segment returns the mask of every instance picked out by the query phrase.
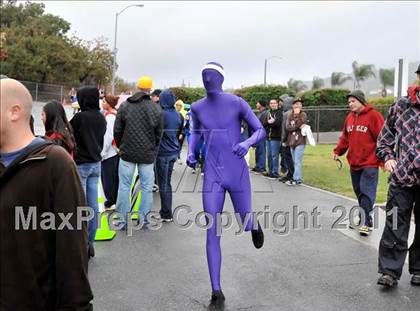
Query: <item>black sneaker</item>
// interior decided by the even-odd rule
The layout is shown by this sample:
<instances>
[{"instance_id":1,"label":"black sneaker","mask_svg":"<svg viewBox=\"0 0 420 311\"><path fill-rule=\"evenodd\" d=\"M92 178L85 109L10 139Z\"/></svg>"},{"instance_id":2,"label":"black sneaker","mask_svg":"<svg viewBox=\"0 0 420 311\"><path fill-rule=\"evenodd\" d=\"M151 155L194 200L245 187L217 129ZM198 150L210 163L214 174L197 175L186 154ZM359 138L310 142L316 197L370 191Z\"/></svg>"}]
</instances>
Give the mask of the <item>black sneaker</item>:
<instances>
[{"instance_id":1,"label":"black sneaker","mask_svg":"<svg viewBox=\"0 0 420 311\"><path fill-rule=\"evenodd\" d=\"M263 246L264 242L264 234L260 225L258 221L258 229L254 230L251 230L253 245L254 243L255 248L259 249Z\"/></svg>"},{"instance_id":2,"label":"black sneaker","mask_svg":"<svg viewBox=\"0 0 420 311\"><path fill-rule=\"evenodd\" d=\"M273 180L278 178L279 177L270 173L266 173L268 174L264 174L264 178L265 177L269 179L272 179Z\"/></svg>"},{"instance_id":3,"label":"black sneaker","mask_svg":"<svg viewBox=\"0 0 420 311\"><path fill-rule=\"evenodd\" d=\"M88 249L88 256L89 260L90 258L95 256L95 252L94 247L92 244L89 244Z\"/></svg>"},{"instance_id":4,"label":"black sneaker","mask_svg":"<svg viewBox=\"0 0 420 311\"><path fill-rule=\"evenodd\" d=\"M413 274L411 279L410 283L415 286L420 286L420 274Z\"/></svg>"},{"instance_id":5,"label":"black sneaker","mask_svg":"<svg viewBox=\"0 0 420 311\"><path fill-rule=\"evenodd\" d=\"M221 306L224 304L225 298L225 297L222 291L221 290L217 290L212 292L211 297L210 306Z\"/></svg>"},{"instance_id":6,"label":"black sneaker","mask_svg":"<svg viewBox=\"0 0 420 311\"><path fill-rule=\"evenodd\" d=\"M286 176L283 176L279 178L279 181L284 183L290 179Z\"/></svg>"},{"instance_id":7,"label":"black sneaker","mask_svg":"<svg viewBox=\"0 0 420 311\"><path fill-rule=\"evenodd\" d=\"M377 282L378 285L381 285L385 287L390 288L398 284L398 283L397 279L390 275L386 274L382 274L379 278Z\"/></svg>"}]
</instances>

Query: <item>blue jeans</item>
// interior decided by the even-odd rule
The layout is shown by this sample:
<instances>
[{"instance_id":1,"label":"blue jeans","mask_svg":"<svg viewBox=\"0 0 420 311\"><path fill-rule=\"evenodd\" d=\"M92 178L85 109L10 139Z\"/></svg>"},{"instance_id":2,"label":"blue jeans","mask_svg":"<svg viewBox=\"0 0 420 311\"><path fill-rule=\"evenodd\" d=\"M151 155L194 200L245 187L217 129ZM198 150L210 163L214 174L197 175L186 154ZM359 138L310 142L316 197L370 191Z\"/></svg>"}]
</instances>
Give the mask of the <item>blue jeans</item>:
<instances>
[{"instance_id":1,"label":"blue jeans","mask_svg":"<svg viewBox=\"0 0 420 311\"><path fill-rule=\"evenodd\" d=\"M304 144L296 146L290 148L294 164L294 173L293 177L294 181L299 182L297 183L302 182L302 163L304 152L305 146Z\"/></svg>"},{"instance_id":2,"label":"blue jeans","mask_svg":"<svg viewBox=\"0 0 420 311\"><path fill-rule=\"evenodd\" d=\"M370 167L359 170L350 170L353 188L358 200L359 205L364 212L365 216L365 221L364 225L368 226L372 226L372 219L370 215L373 209L374 204L376 199L377 186L378 182L378 167Z\"/></svg>"},{"instance_id":3,"label":"blue jeans","mask_svg":"<svg viewBox=\"0 0 420 311\"><path fill-rule=\"evenodd\" d=\"M116 207L117 211L123 216L125 224L127 221L127 214L131 211L130 196L131 186L133 181L133 177L136 166L139 174L142 193L139 209L139 213L146 223L146 217L152 208L153 202L153 192L152 194L154 179L154 164L138 164L125 161L120 158L119 169L119 184Z\"/></svg>"},{"instance_id":4,"label":"blue jeans","mask_svg":"<svg viewBox=\"0 0 420 311\"><path fill-rule=\"evenodd\" d=\"M267 158L268 162L269 172L271 175L278 176L279 164L279 154L281 145L281 141L275 140L267 140L266 144L267 146Z\"/></svg>"},{"instance_id":5,"label":"blue jeans","mask_svg":"<svg viewBox=\"0 0 420 311\"><path fill-rule=\"evenodd\" d=\"M173 155L171 156L158 156L156 160L157 178L159 188L159 192L161 201L161 208L160 212L161 218L166 219L172 219L172 195L171 178L174 165L178 155Z\"/></svg>"},{"instance_id":6,"label":"blue jeans","mask_svg":"<svg viewBox=\"0 0 420 311\"><path fill-rule=\"evenodd\" d=\"M84 190L86 197L88 205L91 208L94 215L93 219L90 220L88 224L88 239L90 244L93 245L96 233L97 227L97 217L99 212L98 197L98 182L101 175L101 162L95 163L86 163L78 165L78 169L81 180L82 186Z\"/></svg>"},{"instance_id":7,"label":"blue jeans","mask_svg":"<svg viewBox=\"0 0 420 311\"><path fill-rule=\"evenodd\" d=\"M265 163L266 161L266 141L264 140L258 144L255 150L255 157L256 165L256 169L260 171L265 171L266 167Z\"/></svg>"}]
</instances>

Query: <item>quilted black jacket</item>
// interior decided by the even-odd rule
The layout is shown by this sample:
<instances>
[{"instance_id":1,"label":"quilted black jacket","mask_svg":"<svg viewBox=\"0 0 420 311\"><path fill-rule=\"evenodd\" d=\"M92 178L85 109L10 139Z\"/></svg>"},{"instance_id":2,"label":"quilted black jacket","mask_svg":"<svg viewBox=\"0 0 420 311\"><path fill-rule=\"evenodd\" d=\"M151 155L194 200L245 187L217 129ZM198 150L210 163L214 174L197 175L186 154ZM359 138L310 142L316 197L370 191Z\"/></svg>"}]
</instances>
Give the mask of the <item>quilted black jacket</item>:
<instances>
[{"instance_id":1,"label":"quilted black jacket","mask_svg":"<svg viewBox=\"0 0 420 311\"><path fill-rule=\"evenodd\" d=\"M133 163L146 164L150 164L154 163L162 134L163 122L163 114L160 106L152 102L149 95L143 92L139 92L128 98L118 110L114 126L114 138L116 143L120 150L120 155L123 160Z\"/></svg>"}]
</instances>

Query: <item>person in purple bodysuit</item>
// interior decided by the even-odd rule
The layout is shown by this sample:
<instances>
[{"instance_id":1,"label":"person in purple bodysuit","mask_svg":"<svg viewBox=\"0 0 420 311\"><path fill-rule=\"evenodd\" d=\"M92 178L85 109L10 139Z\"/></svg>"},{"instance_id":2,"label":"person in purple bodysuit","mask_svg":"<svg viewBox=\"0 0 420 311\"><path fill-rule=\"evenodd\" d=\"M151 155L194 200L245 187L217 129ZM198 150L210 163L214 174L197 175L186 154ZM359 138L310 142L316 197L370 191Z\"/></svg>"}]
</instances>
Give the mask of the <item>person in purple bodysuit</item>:
<instances>
[{"instance_id":1,"label":"person in purple bodysuit","mask_svg":"<svg viewBox=\"0 0 420 311\"><path fill-rule=\"evenodd\" d=\"M212 62L204 66L202 70L203 83L208 95L191 106L191 110L193 122L193 127L186 164L194 169L197 162L194 150L203 133L207 151L202 197L204 211L212 216L214 222L207 231L207 258L212 288L211 305L222 305L225 299L220 283L221 258L220 237L217 233L216 222L216 215L222 213L226 191L229 192L235 212L240 215L246 231L252 231L252 240L256 248L262 248L264 241L264 235L259 223L252 218L251 195L251 186L248 168L244 158L250 147L258 144L266 135L264 128L245 100L232 94L224 93L222 89L225 74L223 68L220 64ZM253 133L249 138L241 142L241 120L246 122Z\"/></svg>"}]
</instances>

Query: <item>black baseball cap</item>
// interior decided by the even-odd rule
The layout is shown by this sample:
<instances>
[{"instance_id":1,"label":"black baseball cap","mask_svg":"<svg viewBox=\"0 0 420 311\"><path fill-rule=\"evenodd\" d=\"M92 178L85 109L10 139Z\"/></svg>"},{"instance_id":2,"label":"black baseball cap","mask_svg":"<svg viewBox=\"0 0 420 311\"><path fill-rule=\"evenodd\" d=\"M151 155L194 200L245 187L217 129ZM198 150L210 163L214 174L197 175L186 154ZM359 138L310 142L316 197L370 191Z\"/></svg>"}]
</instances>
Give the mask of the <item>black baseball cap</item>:
<instances>
[{"instance_id":1,"label":"black baseball cap","mask_svg":"<svg viewBox=\"0 0 420 311\"><path fill-rule=\"evenodd\" d=\"M162 91L159 89L155 89L151 94L151 96L158 96L159 97Z\"/></svg>"}]
</instances>

